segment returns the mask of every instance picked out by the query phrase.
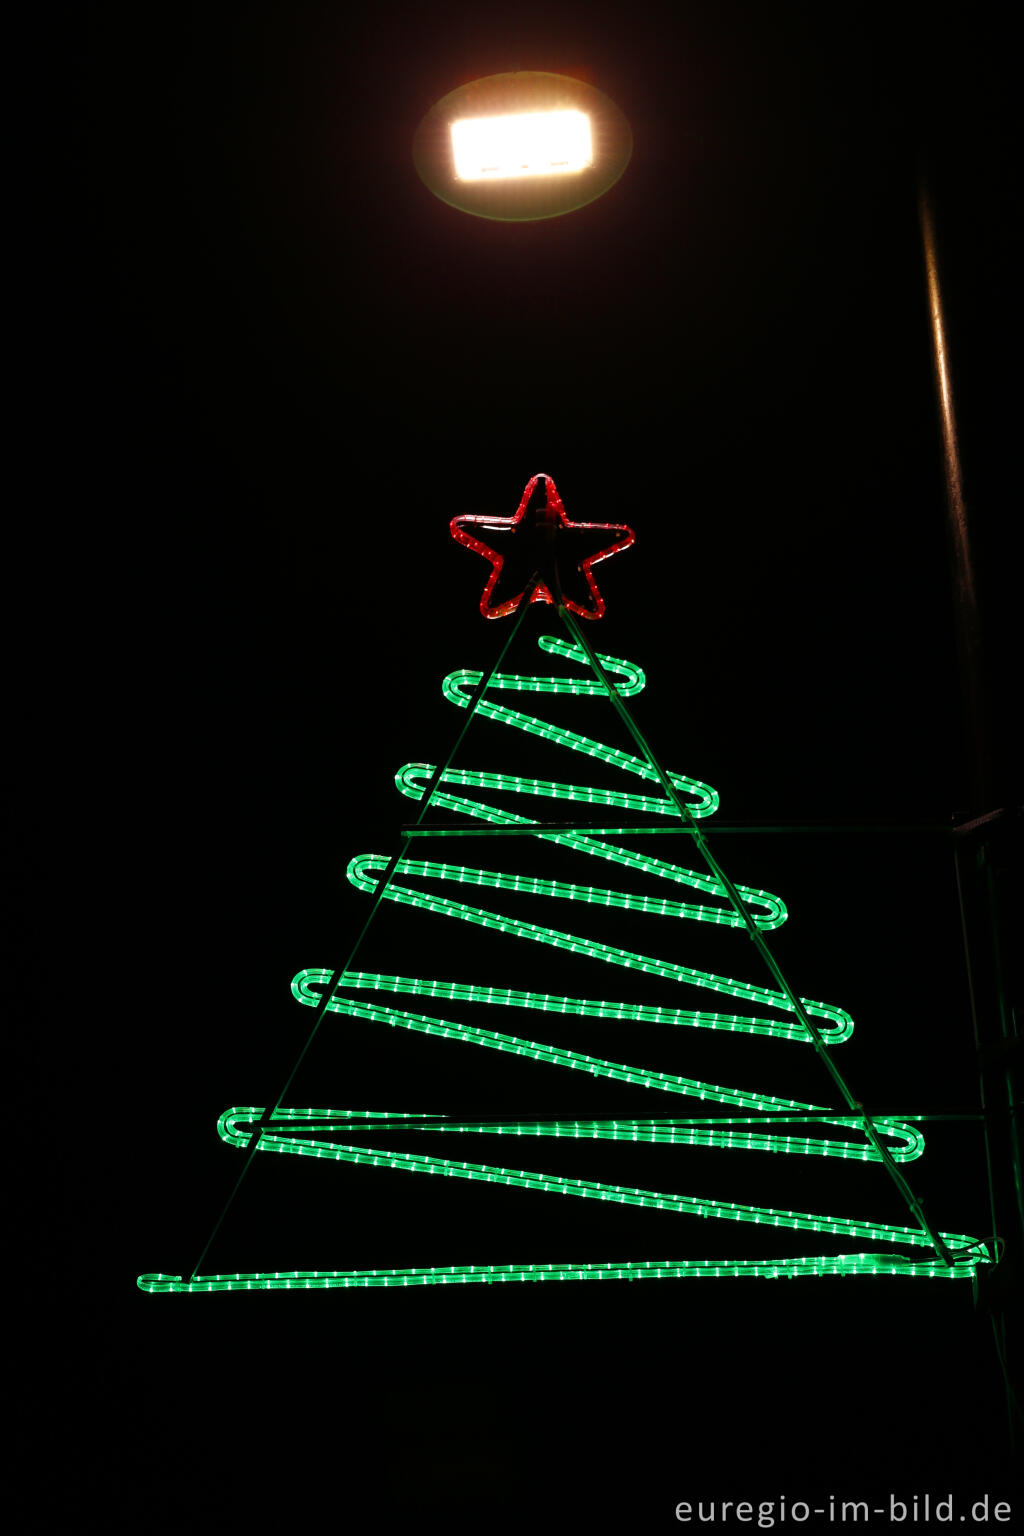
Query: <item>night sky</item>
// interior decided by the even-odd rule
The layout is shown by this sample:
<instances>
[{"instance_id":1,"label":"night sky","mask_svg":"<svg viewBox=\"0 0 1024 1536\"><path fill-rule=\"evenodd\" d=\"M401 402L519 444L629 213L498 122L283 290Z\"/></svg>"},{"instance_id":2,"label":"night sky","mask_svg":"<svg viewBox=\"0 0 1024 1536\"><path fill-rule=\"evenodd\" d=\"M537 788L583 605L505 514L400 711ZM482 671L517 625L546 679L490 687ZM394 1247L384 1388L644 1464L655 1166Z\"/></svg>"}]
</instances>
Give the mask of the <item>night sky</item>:
<instances>
[{"instance_id":1,"label":"night sky","mask_svg":"<svg viewBox=\"0 0 1024 1536\"><path fill-rule=\"evenodd\" d=\"M451 669L489 666L505 633L477 612L487 567L447 533L456 512L513 513L530 474L553 474L570 518L631 524L637 544L602 570L608 614L587 636L648 673L635 715L662 761L719 789L722 821L864 823L859 834L721 837L714 847L733 879L779 892L791 913L774 947L800 993L848 1007L859 1027L840 1064L872 1108L974 1108L977 1089L949 839L931 829L1014 797L1008 727L1015 585L1009 551L1012 183L1008 43L992 11L939 34L931 7L721 4L531 5L81 6L61 14L67 80L40 132L55 154L39 268L47 530L71 555L71 622L37 631L38 658L76 698L67 908L89 939L88 1008L61 1021L61 1068L76 1097L87 1082L100 1137L60 1165L59 1217L38 1241L64 1339L60 1412L42 1400L26 1435L59 1447L68 1529L312 1528L580 1529L669 1530L678 1500L947 1493L1011 1498L1002 1388L990 1333L966 1286L897 1279L535 1286L347 1294L157 1297L136 1291L140 1271L191 1272L242 1161L215 1136L222 1109L274 1101L310 1027L288 990L297 969L342 964L367 907L343 876L354 853L391 852L413 809L392 783L401 764L444 757L462 721L439 690ZM755 1254L762 1235L651 1213L574 1211L527 1193L257 1157L205 1270ZM622 108L635 135L632 162L611 193L566 218L519 226L474 219L430 196L409 156L417 121L461 82L517 67L582 75ZM289 1101L349 1107L528 1114L670 1113L637 1090L608 1095L582 1079L342 1020L323 1030ZM881 1169L765 1155L586 1147L513 1161L661 1188L905 1220ZM916 197L923 168L935 205L987 664L988 744L968 740L961 712L940 453ZM614 1058L813 1099L832 1090L802 1047L576 1026L560 1033L534 1017L502 1025ZM476 979L597 997L613 983L431 918L388 909L367 943L365 968ZM940 1227L984 1234L989 1213L979 1129L940 1124L909 1175ZM740 934L621 927L601 913L600 935L764 982ZM459 760L473 767L577 777L579 765L478 721ZM536 867L535 848L460 842L464 862ZM559 620L534 607L509 668L547 671L534 642ZM610 709L565 705L565 722L619 745ZM606 874L564 855L559 877L604 882Z\"/></svg>"}]
</instances>

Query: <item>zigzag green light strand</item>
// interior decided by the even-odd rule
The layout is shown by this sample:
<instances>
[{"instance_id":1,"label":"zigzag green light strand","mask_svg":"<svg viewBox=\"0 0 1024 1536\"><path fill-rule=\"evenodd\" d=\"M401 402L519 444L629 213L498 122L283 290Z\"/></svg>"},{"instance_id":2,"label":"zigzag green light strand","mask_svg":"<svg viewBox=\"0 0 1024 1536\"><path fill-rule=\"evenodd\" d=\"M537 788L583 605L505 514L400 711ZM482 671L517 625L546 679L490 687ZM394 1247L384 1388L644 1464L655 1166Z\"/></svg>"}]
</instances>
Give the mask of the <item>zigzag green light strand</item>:
<instances>
[{"instance_id":1,"label":"zigzag green light strand","mask_svg":"<svg viewBox=\"0 0 1024 1536\"><path fill-rule=\"evenodd\" d=\"M679 1118L509 1122L456 1122L443 1115L321 1109L280 1109L259 1129L258 1150L465 1179L670 1212L848 1237L863 1242L927 1248L921 1229L613 1185L479 1163L342 1144L309 1131L402 1131L650 1142L880 1161L859 1120L810 1104L619 1063L553 1045L345 996L343 991L392 993L577 1016L754 1034L810 1043L785 994L419 890L397 879L467 885L681 920L743 926L724 889L711 876L632 851L586 833L537 831L531 835L693 890L722 904L695 903L425 860L399 859L384 897L400 904L759 1005L789 1018L666 1008L369 972L345 973L328 1011L525 1057L535 1061L747 1111L720 1121ZM966 1278L991 1257L979 1239L943 1232L953 1263L882 1252L776 1259L480 1265L337 1271L267 1271L193 1277L141 1275L139 1288L154 1292L356 1288L555 1280L759 1277L865 1274ZM499 773L448 769L440 784L605 806L638 814L678 816L666 799ZM655 772L639 758L483 697L476 709L486 717L657 783ZM496 674L489 686L510 691L606 696L599 679ZM502 826L528 823L527 818L437 787L430 805ZM919 1158L925 1138L914 1125L887 1119L873 1122L895 1162ZM802 999L830 1047L850 1038L854 1022L841 1007ZM737 887L759 928L770 931L786 921L785 905L768 891ZM262 1109L228 1109L217 1124L227 1144L246 1149ZM672 773L671 782L690 799L691 816L712 816L719 796L699 780ZM347 874L354 886L372 895L389 860L383 855L357 855ZM601 656L621 695L633 696L646 686L643 671L628 661ZM306 968L291 983L297 1001L315 1007L331 972ZM420 801L435 769L411 762L395 776L401 793ZM462 670L444 679L444 697L465 708L482 673ZM808 1136L782 1133L787 1110L847 1134ZM587 664L582 648L554 637L539 637L540 649L573 662Z\"/></svg>"},{"instance_id":2,"label":"zigzag green light strand","mask_svg":"<svg viewBox=\"0 0 1024 1536\"><path fill-rule=\"evenodd\" d=\"M335 995L328 1007L332 1011L421 1033L482 1046L601 1077L764 1113L820 1110L828 1123L860 1129L860 1122L851 1117L831 1116L825 1108L775 1096L744 1092L677 1075L620 1064L575 1051L407 1011L380 1007ZM812 1142L789 1136L758 1136L707 1132L670 1138L704 1144L790 1152L814 1152L818 1155L879 1161L878 1151L864 1141L853 1143L833 1140ZM876 1121L880 1133L904 1143L889 1149L895 1161L911 1161L922 1154L925 1138L915 1127L889 1120ZM302 1001L313 1004L317 997L307 990L310 980L328 981L329 972L303 972L292 989ZM343 979L343 986L388 989L389 978L350 972ZM440 1116L430 1129L446 1129Z\"/></svg>"}]
</instances>

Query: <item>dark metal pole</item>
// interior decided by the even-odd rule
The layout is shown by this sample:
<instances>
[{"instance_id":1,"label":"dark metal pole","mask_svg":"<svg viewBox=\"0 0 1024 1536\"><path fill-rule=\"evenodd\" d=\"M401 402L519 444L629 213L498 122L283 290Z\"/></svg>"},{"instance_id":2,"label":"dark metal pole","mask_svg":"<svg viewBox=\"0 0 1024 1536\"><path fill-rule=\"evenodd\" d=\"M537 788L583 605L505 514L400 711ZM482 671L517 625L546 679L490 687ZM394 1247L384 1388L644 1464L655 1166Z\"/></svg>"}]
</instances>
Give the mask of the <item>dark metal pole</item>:
<instances>
[{"instance_id":1,"label":"dark metal pole","mask_svg":"<svg viewBox=\"0 0 1024 1536\"><path fill-rule=\"evenodd\" d=\"M918 202L942 453L957 655L972 821L959 829L956 868L985 1133L986 1157L992 1218L1002 1250L998 1262L978 1282L978 1298L989 1314L1006 1392L1010 1449L1014 1450L1022 1413L1014 1382L1020 1315L1020 1288L1024 1262L1024 1181L1016 1074L1020 1069L1020 1039L1010 1003L1003 959L1003 934L1009 932L1011 845L1014 833L1013 816L992 803L993 779L978 591L962 471L949 346L941 286L934 207L924 174L918 183Z\"/></svg>"},{"instance_id":2,"label":"dark metal pole","mask_svg":"<svg viewBox=\"0 0 1024 1536\"><path fill-rule=\"evenodd\" d=\"M971 811L977 814L989 809L988 800L990 786L989 739L984 700L982 645L979 604L962 473L950 357L942 295L933 202L923 173L918 182L918 207L924 262L936 393L941 437L950 563L952 577L959 678L970 779Z\"/></svg>"}]
</instances>

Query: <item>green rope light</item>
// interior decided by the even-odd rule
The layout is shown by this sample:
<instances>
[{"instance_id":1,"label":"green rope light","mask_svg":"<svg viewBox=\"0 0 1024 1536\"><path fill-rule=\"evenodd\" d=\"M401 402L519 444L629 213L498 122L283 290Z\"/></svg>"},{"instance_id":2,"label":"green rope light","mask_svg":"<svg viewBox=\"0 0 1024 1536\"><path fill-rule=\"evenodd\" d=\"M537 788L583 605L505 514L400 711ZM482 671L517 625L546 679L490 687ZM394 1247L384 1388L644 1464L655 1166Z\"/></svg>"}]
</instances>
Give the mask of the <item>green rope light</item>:
<instances>
[{"instance_id":1,"label":"green rope light","mask_svg":"<svg viewBox=\"0 0 1024 1536\"><path fill-rule=\"evenodd\" d=\"M674 817L676 811L666 801L501 774L449 769L442 776L441 783L496 789L512 793L542 795ZM653 874L722 899L728 895L717 882L701 872L683 868L651 856L637 854L592 836L571 832L543 833L537 836L645 873ZM431 800L432 807L448 809L498 826L532 826L531 820L480 802L436 791ZM738 889L748 905L766 909L754 918L761 929L780 927L788 915L782 900L768 892L741 885ZM419 801L434 772L434 765L409 763L396 774L396 783L401 792ZM744 924L732 907L692 906L676 914L739 927ZM611 901L612 893L601 893L606 903L637 909L641 899L633 896ZM526 889L509 884L511 877L499 876L485 882L503 888ZM601 899L570 894L584 887L574 887L542 894L567 894L572 899Z\"/></svg>"},{"instance_id":2,"label":"green rope light","mask_svg":"<svg viewBox=\"0 0 1024 1536\"><path fill-rule=\"evenodd\" d=\"M596 835L537 831L529 835L699 893L704 900L693 902L429 860L397 859L382 895L398 904L743 1001L768 1013L737 1014L577 998L503 987L358 971L344 973L326 1011L483 1048L742 1111L727 1117L458 1122L445 1115L316 1109L235 1107L222 1114L217 1133L233 1147L256 1150L467 1180L688 1215L824 1234L891 1247L931 1248L922 1228L647 1190L502 1166L350 1144L352 1134L418 1132L640 1142L873 1161L908 1162L922 1156L925 1138L916 1126L892 1118L873 1120L878 1148L865 1133L864 1119L811 1104L609 1060L524 1037L397 1008L350 993L394 994L588 1018L726 1031L813 1043L786 993L652 956L438 894L428 887L437 882L684 921L746 927L724 886L711 875L631 851ZM962 1234L941 1233L952 1262L884 1251L773 1259L478 1265L332 1271L265 1271L206 1276L142 1275L138 1286L150 1292L311 1289L563 1280L764 1277L864 1274L967 1278L991 1258L981 1241ZM498 826L531 825L531 820L451 789L540 797L679 819L668 799L555 781L449 767L439 778L429 805ZM658 784L655 769L641 759L485 696L475 706L485 717ZM488 690L606 697L600 678L522 676L497 672ZM850 1038L854 1025L849 1013L833 1004L798 999L830 1049ZM777 929L787 918L785 904L771 892L735 886L759 930ZM694 819L713 815L719 798L711 787L685 775L669 774ZM384 855L362 854L349 863L348 878L357 889L375 897L390 860ZM621 697L636 695L646 686L642 670L624 659L599 657ZM307 967L291 983L296 1001L315 1008L331 982L331 971ZM401 793L421 802L437 770L429 764L408 763L395 776ZM467 709L483 674L462 669L444 678L444 697ZM590 666L582 646L547 636L538 639L542 652ZM822 1128L820 1135L794 1134L784 1128L790 1114Z\"/></svg>"},{"instance_id":3,"label":"green rope light","mask_svg":"<svg viewBox=\"0 0 1024 1536\"><path fill-rule=\"evenodd\" d=\"M476 1027L335 996L328 1006L329 1011L451 1040L457 1040L585 1072L590 1075L765 1113L820 1110L830 1124L849 1126L859 1130L862 1123L852 1117L832 1116L823 1107L769 1095L748 1093L672 1074L611 1062L579 1052ZM708 1133L671 1137L703 1144L798 1152L816 1151L820 1155L880 1161L878 1152L867 1142L805 1142L802 1138ZM890 1120L877 1120L876 1125L882 1133L903 1144L889 1148L896 1161L913 1160L922 1154L925 1138L915 1127ZM348 972L342 985L388 990L389 980L410 980ZM316 997L308 989L314 979L327 983L329 972L304 972L297 994L303 1002L313 1003ZM438 1117L429 1129L446 1129L445 1117ZM573 999L554 999L569 1004ZM480 994L486 989L471 989Z\"/></svg>"},{"instance_id":4,"label":"green rope light","mask_svg":"<svg viewBox=\"0 0 1024 1536\"><path fill-rule=\"evenodd\" d=\"M649 765L637 757L508 707L496 704L485 697L477 704L477 712L485 717L593 757L656 784L658 776ZM565 693L583 696L605 696L604 686L595 678L526 677L509 674L496 674L489 687L520 692ZM712 815L718 809L719 797L711 786L686 776L671 774L672 784L694 799L688 808L691 816L698 818ZM444 679L442 690L445 698L463 708L470 707L472 691L481 682L482 672L463 669L450 674ZM623 698L637 694L647 685L643 671L632 663L601 654L601 660L607 671L625 679L625 683L616 682L616 690ZM586 666L587 659L581 647L552 637L542 636L537 640L540 649ZM580 789L572 798L588 800L588 791ZM666 814L674 814L674 809L668 806Z\"/></svg>"},{"instance_id":5,"label":"green rope light","mask_svg":"<svg viewBox=\"0 0 1024 1536\"><path fill-rule=\"evenodd\" d=\"M698 1197L657 1192L577 1178L569 1178L452 1159L358 1147L295 1134L296 1122L312 1119L322 1126L336 1117L331 1110L286 1110L273 1113L270 1121L292 1121L293 1131L285 1136L266 1129L260 1137L259 1150L351 1162L357 1164L501 1184L654 1209L852 1237L861 1240L930 1246L920 1229ZM245 1149L251 1136L238 1128L256 1122L264 1112L257 1107L228 1110L218 1123L222 1139ZM977 1246L972 1238L957 1234L942 1234L949 1246L972 1253ZM573 1127L589 1134L594 1123L576 1122ZM557 1133L555 1127L536 1127L537 1134ZM354 1117L349 1111L338 1118L350 1125ZM495 1131L494 1125L458 1128ZM615 1122L596 1122L611 1129Z\"/></svg>"},{"instance_id":6,"label":"green rope light","mask_svg":"<svg viewBox=\"0 0 1024 1536\"><path fill-rule=\"evenodd\" d=\"M455 1001L517 1007L612 1020L705 1028L795 1040L806 1043L806 1032L794 1020L766 1020L757 1017L670 1008L632 1003L580 999L508 988L350 971L343 979L343 986L376 989ZM329 971L308 969L298 972L290 987L298 1002L315 1006L321 995L312 988L328 981ZM822 1033L831 1045L845 1041L853 1031L853 1021L845 1014L840 1024L829 1021L822 1025ZM344 1011L342 1000L333 998L328 1011Z\"/></svg>"},{"instance_id":7,"label":"green rope light","mask_svg":"<svg viewBox=\"0 0 1024 1536\"><path fill-rule=\"evenodd\" d=\"M536 1264L337 1271L266 1271L206 1276L185 1283L180 1277L155 1273L139 1276L139 1289L152 1293L193 1293L253 1290L313 1290L434 1285L559 1280L618 1280L720 1278L788 1278L861 1274L951 1278L971 1278L975 1264L918 1263L870 1254L848 1254L839 1259L750 1260L746 1261L693 1260L684 1263L651 1261L580 1264Z\"/></svg>"}]
</instances>

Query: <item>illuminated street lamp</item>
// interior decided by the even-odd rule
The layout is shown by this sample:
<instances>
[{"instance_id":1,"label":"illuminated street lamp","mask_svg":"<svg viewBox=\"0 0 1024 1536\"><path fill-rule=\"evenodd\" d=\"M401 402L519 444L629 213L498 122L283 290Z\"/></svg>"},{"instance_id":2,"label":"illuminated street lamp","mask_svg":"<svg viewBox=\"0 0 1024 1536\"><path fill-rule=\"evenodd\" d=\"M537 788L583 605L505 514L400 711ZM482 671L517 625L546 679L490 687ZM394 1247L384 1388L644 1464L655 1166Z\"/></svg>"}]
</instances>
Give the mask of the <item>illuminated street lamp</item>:
<instances>
[{"instance_id":1,"label":"illuminated street lamp","mask_svg":"<svg viewBox=\"0 0 1024 1536\"><path fill-rule=\"evenodd\" d=\"M593 149L589 115L576 109L549 112L537 111L460 119L453 122L450 128L455 175L459 181L494 180L536 175L573 175L585 170L593 164Z\"/></svg>"},{"instance_id":2,"label":"illuminated street lamp","mask_svg":"<svg viewBox=\"0 0 1024 1536\"><path fill-rule=\"evenodd\" d=\"M527 221L556 217L584 206L607 192L624 173L632 152L632 134L623 112L601 91L581 80L548 72L518 71L473 80L445 96L422 118L413 140L413 157L419 176L436 196L460 210L481 217L507 221Z\"/></svg>"}]
</instances>

